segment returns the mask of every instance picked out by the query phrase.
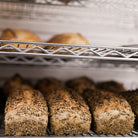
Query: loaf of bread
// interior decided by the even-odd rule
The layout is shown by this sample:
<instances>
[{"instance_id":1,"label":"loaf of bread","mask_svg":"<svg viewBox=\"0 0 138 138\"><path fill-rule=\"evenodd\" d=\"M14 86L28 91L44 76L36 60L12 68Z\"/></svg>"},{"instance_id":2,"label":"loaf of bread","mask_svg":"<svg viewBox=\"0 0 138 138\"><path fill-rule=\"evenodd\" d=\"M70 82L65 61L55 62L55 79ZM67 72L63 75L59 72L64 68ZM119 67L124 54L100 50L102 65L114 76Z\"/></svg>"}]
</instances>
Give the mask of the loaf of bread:
<instances>
[{"instance_id":1,"label":"loaf of bread","mask_svg":"<svg viewBox=\"0 0 138 138\"><path fill-rule=\"evenodd\" d=\"M77 78L70 80L66 82L67 87L68 87L80 93L81 94L82 94L84 90L89 88L90 89L95 89L95 86L93 81L86 77L81 77Z\"/></svg>"},{"instance_id":2,"label":"loaf of bread","mask_svg":"<svg viewBox=\"0 0 138 138\"><path fill-rule=\"evenodd\" d=\"M52 91L51 93L46 93L46 97L49 109L49 119L50 129L53 134L58 135L68 134L70 135L77 134L81 134L89 132L90 128L91 120L91 115L89 109L84 100L78 93L69 91L70 90L65 90L61 89L63 90Z\"/></svg>"},{"instance_id":3,"label":"loaf of bread","mask_svg":"<svg viewBox=\"0 0 138 138\"><path fill-rule=\"evenodd\" d=\"M7 96L8 98L9 93L10 93L16 90L17 89L21 89L19 88L24 89L33 89L31 85L23 79L20 75L17 74L15 75L6 81L3 86L3 92L6 98Z\"/></svg>"},{"instance_id":4,"label":"loaf of bread","mask_svg":"<svg viewBox=\"0 0 138 138\"><path fill-rule=\"evenodd\" d=\"M46 102L43 96L39 91L33 90L25 90L19 89L11 93L10 94L8 98L6 103L5 114L5 135L22 136L40 136L45 134L46 132L47 125L48 121L48 111Z\"/></svg>"},{"instance_id":5,"label":"loaf of bread","mask_svg":"<svg viewBox=\"0 0 138 138\"><path fill-rule=\"evenodd\" d=\"M40 80L37 82L36 87L38 89L43 93L47 93L52 91L56 91L54 90L65 88L65 85L60 81L54 78L50 77L49 78L45 78Z\"/></svg>"},{"instance_id":6,"label":"loaf of bread","mask_svg":"<svg viewBox=\"0 0 138 138\"><path fill-rule=\"evenodd\" d=\"M3 30L3 31L0 37L1 40L5 40L18 41L33 42L41 42L40 38L35 34L27 30L22 29L14 30L10 29L7 29ZM19 48L26 48L26 44L21 44L20 43ZM27 48L30 48L34 46L34 45L29 44ZM12 44L13 46L18 47L18 44Z\"/></svg>"},{"instance_id":7,"label":"loaf of bread","mask_svg":"<svg viewBox=\"0 0 138 138\"><path fill-rule=\"evenodd\" d=\"M121 95L126 98L126 99L129 103L130 104L132 109L136 116L136 120L138 124L138 89L131 91L122 92Z\"/></svg>"},{"instance_id":8,"label":"loaf of bread","mask_svg":"<svg viewBox=\"0 0 138 138\"><path fill-rule=\"evenodd\" d=\"M104 81L106 82L101 82L97 83L96 87L98 88L96 89L99 89L112 92L117 93L121 92L126 91L126 90L123 85L123 84L120 83L116 81Z\"/></svg>"},{"instance_id":9,"label":"loaf of bread","mask_svg":"<svg viewBox=\"0 0 138 138\"><path fill-rule=\"evenodd\" d=\"M74 44L79 45L90 45L87 39L82 36L81 34L77 33L61 33L63 34L59 34L54 36L49 40L48 39L47 43L53 43L68 44L73 44L76 45ZM58 47L54 47L53 50L55 50L61 47L62 46L56 46ZM52 46L48 46L47 49L52 48ZM76 49L79 49L77 48L72 48L72 51ZM71 48L67 46L66 46L65 48Z\"/></svg>"},{"instance_id":10,"label":"loaf of bread","mask_svg":"<svg viewBox=\"0 0 138 138\"><path fill-rule=\"evenodd\" d=\"M89 105L93 116L94 128L95 132L100 133L107 134L111 134L115 135L120 134L126 134L130 133L133 129L134 123L134 113L133 113L129 104L123 97L114 93L102 91L88 89L84 91L84 96L87 101Z\"/></svg>"}]
</instances>

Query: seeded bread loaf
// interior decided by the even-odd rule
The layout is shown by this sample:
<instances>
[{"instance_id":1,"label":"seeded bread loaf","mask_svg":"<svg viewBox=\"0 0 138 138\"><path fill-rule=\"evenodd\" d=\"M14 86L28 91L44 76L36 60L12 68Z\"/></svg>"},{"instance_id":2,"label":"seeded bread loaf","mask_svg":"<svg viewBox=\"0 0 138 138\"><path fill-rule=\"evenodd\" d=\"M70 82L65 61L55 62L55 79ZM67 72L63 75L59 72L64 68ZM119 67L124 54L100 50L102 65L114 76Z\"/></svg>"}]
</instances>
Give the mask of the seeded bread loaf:
<instances>
[{"instance_id":1,"label":"seeded bread loaf","mask_svg":"<svg viewBox=\"0 0 138 138\"><path fill-rule=\"evenodd\" d=\"M40 136L45 134L46 132L47 125L48 121L48 111L46 102L43 96L39 91L33 90L17 90L17 91L10 93L6 103L5 114L5 135L22 136L27 136L25 135L32 136Z\"/></svg>"},{"instance_id":2,"label":"seeded bread loaf","mask_svg":"<svg viewBox=\"0 0 138 138\"><path fill-rule=\"evenodd\" d=\"M91 120L91 115L88 107L83 99L78 93L69 91L67 90L56 90L58 91L53 91L50 93L46 93L46 96L45 96L47 100L50 114L49 115L49 119L50 129L53 134L58 135L68 134L70 135L77 134L81 134L89 132L90 128Z\"/></svg>"},{"instance_id":3,"label":"seeded bread loaf","mask_svg":"<svg viewBox=\"0 0 138 138\"><path fill-rule=\"evenodd\" d=\"M130 105L128 103L123 97L113 93L109 92L86 89L84 93L84 96L87 101L89 105L93 116L94 128L95 132L100 133L107 134L111 134L115 135L120 134L126 134L130 133L133 129L134 121L134 114L131 109Z\"/></svg>"},{"instance_id":4,"label":"seeded bread loaf","mask_svg":"<svg viewBox=\"0 0 138 138\"><path fill-rule=\"evenodd\" d=\"M10 93L16 90L17 89L21 89L19 88L24 89L33 89L31 85L23 79L20 75L17 74L15 75L6 81L3 86L3 92L6 98L7 96L8 98L9 93Z\"/></svg>"},{"instance_id":5,"label":"seeded bread loaf","mask_svg":"<svg viewBox=\"0 0 138 138\"><path fill-rule=\"evenodd\" d=\"M46 93L57 90L58 89L66 88L65 87L65 85L60 81L54 78L47 78L39 80L37 84L36 83L36 88L40 90L42 93Z\"/></svg>"},{"instance_id":6,"label":"seeded bread loaf","mask_svg":"<svg viewBox=\"0 0 138 138\"><path fill-rule=\"evenodd\" d=\"M99 89L103 90L117 93L121 92L126 91L126 90L123 85L123 84L120 83L116 81L104 81L106 82L101 82L97 83L96 87Z\"/></svg>"},{"instance_id":7,"label":"seeded bread loaf","mask_svg":"<svg viewBox=\"0 0 138 138\"><path fill-rule=\"evenodd\" d=\"M137 90L122 92L121 94L125 99L126 97L126 99L129 103L130 104L132 109L136 116L137 122L138 124L138 88Z\"/></svg>"},{"instance_id":8,"label":"seeded bread loaf","mask_svg":"<svg viewBox=\"0 0 138 138\"><path fill-rule=\"evenodd\" d=\"M86 77L80 77L78 78L77 78L67 81L67 84L66 82L67 87L68 87L80 93L81 94L82 94L84 90L88 88L91 89L95 89L95 86L93 81Z\"/></svg>"}]
</instances>

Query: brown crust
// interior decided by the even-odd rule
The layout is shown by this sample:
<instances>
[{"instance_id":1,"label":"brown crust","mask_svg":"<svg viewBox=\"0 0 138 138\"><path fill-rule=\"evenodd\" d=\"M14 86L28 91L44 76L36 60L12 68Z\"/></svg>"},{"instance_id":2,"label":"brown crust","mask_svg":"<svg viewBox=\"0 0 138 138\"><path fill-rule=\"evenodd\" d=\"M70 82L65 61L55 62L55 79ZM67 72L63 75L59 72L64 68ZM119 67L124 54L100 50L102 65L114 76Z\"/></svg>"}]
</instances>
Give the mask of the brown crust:
<instances>
[{"instance_id":1,"label":"brown crust","mask_svg":"<svg viewBox=\"0 0 138 138\"><path fill-rule=\"evenodd\" d=\"M78 33L61 33L63 34L59 34L54 36L49 40L48 39L47 43L53 43L68 44L74 44L78 45L76 44L81 45L90 45L87 39L80 34ZM55 50L59 48L61 47L59 46L58 46L53 49ZM53 48L52 47L52 46L48 46L47 49ZM68 48L67 46L66 48Z\"/></svg>"},{"instance_id":2,"label":"brown crust","mask_svg":"<svg viewBox=\"0 0 138 138\"><path fill-rule=\"evenodd\" d=\"M0 38L2 40L8 40L17 41L21 41L36 42L40 42L41 41L39 37L33 33L27 30L22 29L14 30L10 29L7 29L3 30L3 31Z\"/></svg>"},{"instance_id":3,"label":"brown crust","mask_svg":"<svg viewBox=\"0 0 138 138\"><path fill-rule=\"evenodd\" d=\"M17 37L16 36L15 32L11 29L7 29L3 30L3 31L0 38L2 40L13 40Z\"/></svg>"},{"instance_id":4,"label":"brown crust","mask_svg":"<svg viewBox=\"0 0 138 138\"><path fill-rule=\"evenodd\" d=\"M56 91L54 90L65 88L65 85L60 81L54 78L50 77L49 78L45 78L40 80L37 82L36 87L38 89L43 93L47 93L52 91Z\"/></svg>"},{"instance_id":5,"label":"brown crust","mask_svg":"<svg viewBox=\"0 0 138 138\"><path fill-rule=\"evenodd\" d=\"M46 102L43 96L39 91L33 90L18 90L11 93L10 94L8 98L6 103L5 114L5 135L10 135L19 136L28 135L33 136L31 135L37 136L44 135L46 131L48 120L48 111Z\"/></svg>"},{"instance_id":6,"label":"brown crust","mask_svg":"<svg viewBox=\"0 0 138 138\"><path fill-rule=\"evenodd\" d=\"M66 82L67 87L68 87L80 93L81 94L82 94L84 90L88 88L91 89L95 89L95 86L93 81L86 77L81 77L77 78L70 80Z\"/></svg>"},{"instance_id":7,"label":"brown crust","mask_svg":"<svg viewBox=\"0 0 138 138\"><path fill-rule=\"evenodd\" d=\"M88 89L84 91L84 96L88 103L90 107L91 111L93 115L94 124L94 128L97 133L110 134L115 134L113 135L122 134L126 134L130 133L133 129L134 121L134 114L131 109L130 105L128 103L123 97L113 93L102 91L92 90Z\"/></svg>"},{"instance_id":8,"label":"brown crust","mask_svg":"<svg viewBox=\"0 0 138 138\"><path fill-rule=\"evenodd\" d=\"M17 74L15 75L6 81L3 86L3 92L6 97L8 96L10 92L15 91L15 90L20 88L22 83L22 79L23 81L22 77Z\"/></svg>"},{"instance_id":9,"label":"brown crust","mask_svg":"<svg viewBox=\"0 0 138 138\"><path fill-rule=\"evenodd\" d=\"M41 42L40 38L35 34L27 30L22 29L14 30L10 29L7 29L3 30L3 31L0 37L1 40L5 40L18 41L33 42ZM27 44L20 44L19 48L26 48L26 45ZM34 46L35 45L28 45L27 49L28 48L30 48ZM16 47L19 45L15 44L11 44ZM12 50L10 51L14 51L16 50ZM9 51L8 49L7 51Z\"/></svg>"},{"instance_id":10,"label":"brown crust","mask_svg":"<svg viewBox=\"0 0 138 138\"><path fill-rule=\"evenodd\" d=\"M132 109L136 116L137 120L138 123L138 89L131 91L126 91L121 93L121 94L125 99L126 97L126 99L129 103L131 105Z\"/></svg>"},{"instance_id":11,"label":"brown crust","mask_svg":"<svg viewBox=\"0 0 138 138\"><path fill-rule=\"evenodd\" d=\"M126 90L123 85L123 84L120 83L116 81L104 81L106 82L101 82L97 83L96 87L98 88L96 89L100 89L103 90L117 93L121 92L126 91Z\"/></svg>"},{"instance_id":12,"label":"brown crust","mask_svg":"<svg viewBox=\"0 0 138 138\"><path fill-rule=\"evenodd\" d=\"M3 86L3 92L6 97L8 97L9 93L10 93L16 90L17 89L33 89L31 85L27 82L24 80L23 79L20 75L17 74L15 75L5 82Z\"/></svg>"},{"instance_id":13,"label":"brown crust","mask_svg":"<svg viewBox=\"0 0 138 138\"><path fill-rule=\"evenodd\" d=\"M50 126L51 132L57 135L69 134L69 135L86 133L89 132L90 128L91 120L91 115L88 107L83 99L78 93L69 91L67 90L56 90L58 91L53 91L50 93L46 93L46 97L48 104L50 115L49 114L50 120Z\"/></svg>"}]
</instances>

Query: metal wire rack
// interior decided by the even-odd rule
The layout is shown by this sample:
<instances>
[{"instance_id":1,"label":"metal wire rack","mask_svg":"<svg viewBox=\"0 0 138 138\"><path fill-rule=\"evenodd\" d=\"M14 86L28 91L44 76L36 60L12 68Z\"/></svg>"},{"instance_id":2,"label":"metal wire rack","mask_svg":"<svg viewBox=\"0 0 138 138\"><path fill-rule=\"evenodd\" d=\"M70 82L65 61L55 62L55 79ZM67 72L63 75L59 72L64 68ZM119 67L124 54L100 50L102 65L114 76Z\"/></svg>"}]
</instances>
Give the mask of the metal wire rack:
<instances>
[{"instance_id":1,"label":"metal wire rack","mask_svg":"<svg viewBox=\"0 0 138 138\"><path fill-rule=\"evenodd\" d=\"M53 1L49 0L27 0L29 1L25 0L0 0L0 2L5 2L10 3L8 2L15 3L23 3L30 4L28 3L37 4L43 4L48 5L46 4L51 5L63 5L67 4L73 6L81 6L89 0L51 0Z\"/></svg>"},{"instance_id":2,"label":"metal wire rack","mask_svg":"<svg viewBox=\"0 0 138 138\"><path fill-rule=\"evenodd\" d=\"M66 10L68 9L72 14L72 12L75 14L79 12L80 14L80 16L82 16L81 14L85 14L85 16L87 15L90 17L94 17L95 12L103 15L103 18L107 18L109 14L112 19L112 17L111 15L114 15L119 13L125 17L133 14L136 15L138 10L138 1L136 0L130 0L132 1L126 0L120 0L116 1L110 0L27 0L0 0L0 12L1 10L0 16L3 17L9 17L24 18L34 18L41 13L41 15L44 17L40 19L45 19L44 16L46 17L45 13L49 13L48 12L57 9L55 10L63 16L61 13L66 13L65 8ZM103 11L107 14L104 14L100 11ZM111 14L109 13L110 10ZM13 12L14 14L14 15L12 14ZM95 15L98 16L98 14ZM53 8L54 5L54 9Z\"/></svg>"},{"instance_id":3,"label":"metal wire rack","mask_svg":"<svg viewBox=\"0 0 138 138\"><path fill-rule=\"evenodd\" d=\"M93 66L97 67L99 65L104 65L109 64L109 68L112 64L114 68L116 66L120 66L124 67L126 65L137 68L138 58L138 49L137 45L133 46L112 47L104 46L98 46L78 45L62 44L46 43L26 42L8 41L4 40L0 40L0 63L9 64L15 64L36 65L51 65L64 66L64 65L71 66L76 66L80 65L88 67L89 66Z\"/></svg>"},{"instance_id":4,"label":"metal wire rack","mask_svg":"<svg viewBox=\"0 0 138 138\"><path fill-rule=\"evenodd\" d=\"M31 19L44 20L48 20L52 18L53 18L52 14L58 15L58 13L61 17L57 17L60 18L62 17L62 18L63 22L65 18L62 16L64 16L64 13L66 13L65 8L69 8L76 9L76 7L79 8L85 7L87 0L70 0L70 2L65 2L62 0L28 0L0 0L0 16L3 18L7 18L24 19ZM73 10L74 12L76 11L74 10ZM70 12L72 13L71 10ZM40 16L41 13L41 18ZM54 5L54 9L53 7Z\"/></svg>"},{"instance_id":5,"label":"metal wire rack","mask_svg":"<svg viewBox=\"0 0 138 138\"><path fill-rule=\"evenodd\" d=\"M117 0L119 1L113 0L0 0L0 2L13 3L20 3L24 4L22 3L31 4L29 3L36 4L51 5L63 5L68 4L70 6L83 6L90 7L95 5L100 6L104 5L102 4L110 6L110 8L118 8L122 7L124 10L124 8L126 9L130 8L129 9L137 10L138 6L137 4L138 4L137 0L130 0L132 1L126 0L127 1L121 0Z\"/></svg>"}]
</instances>

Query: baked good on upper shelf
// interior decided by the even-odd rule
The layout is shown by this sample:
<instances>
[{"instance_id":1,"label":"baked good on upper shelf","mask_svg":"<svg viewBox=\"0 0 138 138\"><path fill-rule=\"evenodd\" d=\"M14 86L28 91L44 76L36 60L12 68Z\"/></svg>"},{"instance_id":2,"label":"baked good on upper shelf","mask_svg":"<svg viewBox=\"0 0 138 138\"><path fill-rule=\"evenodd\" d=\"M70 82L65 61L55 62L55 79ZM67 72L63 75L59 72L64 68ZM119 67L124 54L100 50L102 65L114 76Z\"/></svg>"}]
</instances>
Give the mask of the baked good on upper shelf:
<instances>
[{"instance_id":1,"label":"baked good on upper shelf","mask_svg":"<svg viewBox=\"0 0 138 138\"><path fill-rule=\"evenodd\" d=\"M120 93L125 99L126 97L126 99L129 103L130 104L132 109L136 116L136 120L138 124L138 89L135 90L131 91L127 91Z\"/></svg>"},{"instance_id":2,"label":"baked good on upper shelf","mask_svg":"<svg viewBox=\"0 0 138 138\"><path fill-rule=\"evenodd\" d=\"M49 40L48 39L47 43L55 43L66 44L81 45L90 45L87 39L80 34L78 33L61 33L63 34L58 34L54 36ZM52 48L54 50L61 48L61 46L55 46L57 47L50 46L45 47L48 49ZM79 49L79 47L74 47L71 49L72 51L77 49L82 50L86 49L84 48ZM66 46L64 47L68 49L72 47L69 46Z\"/></svg>"},{"instance_id":3,"label":"baked good on upper shelf","mask_svg":"<svg viewBox=\"0 0 138 138\"><path fill-rule=\"evenodd\" d=\"M45 78L38 81L36 85L36 88L40 90L42 93L46 93L57 90L57 89L61 89L65 88L65 87L64 83L56 79L57 78L47 77L49 78Z\"/></svg>"},{"instance_id":4,"label":"baked good on upper shelf","mask_svg":"<svg viewBox=\"0 0 138 138\"><path fill-rule=\"evenodd\" d=\"M80 93L81 94L82 94L84 90L88 88L91 89L95 89L95 85L94 82L87 77L83 76L84 77L80 77L67 81L66 83L67 87L68 87Z\"/></svg>"},{"instance_id":5,"label":"baked good on upper shelf","mask_svg":"<svg viewBox=\"0 0 138 138\"><path fill-rule=\"evenodd\" d=\"M86 89L83 94L91 110L91 111L93 118L93 122L94 130L96 133L105 134L111 134L115 135L120 134L128 134L133 130L134 122L135 118L130 105L129 104L126 100L126 99L119 95L111 92L96 90Z\"/></svg>"},{"instance_id":6,"label":"baked good on upper shelf","mask_svg":"<svg viewBox=\"0 0 138 138\"><path fill-rule=\"evenodd\" d=\"M121 92L126 91L126 90L122 83L116 81L110 80L112 81L108 81L100 82L96 84L96 88L99 89L103 90L117 93Z\"/></svg>"},{"instance_id":7,"label":"baked good on upper shelf","mask_svg":"<svg viewBox=\"0 0 138 138\"><path fill-rule=\"evenodd\" d=\"M12 136L10 135L17 136L38 136L45 135L48 122L48 110L46 102L43 96L39 91L33 90L27 90L19 89L11 93L10 94L8 98L6 103L5 114L5 135L7 135Z\"/></svg>"},{"instance_id":8,"label":"baked good on upper shelf","mask_svg":"<svg viewBox=\"0 0 138 138\"><path fill-rule=\"evenodd\" d=\"M90 129L91 121L91 115L89 109L89 108L82 97L77 92L73 92L68 90L62 89L63 90L58 90L44 93L44 95L46 98L48 104L49 112L49 120L50 130L53 134L58 135L62 135L67 134L72 135L77 134L81 134L88 133Z\"/></svg>"},{"instance_id":9,"label":"baked good on upper shelf","mask_svg":"<svg viewBox=\"0 0 138 138\"><path fill-rule=\"evenodd\" d=\"M3 86L3 93L7 98L9 94L10 93L16 90L17 89L33 89L31 85L20 76L20 75L17 74L15 75L6 81Z\"/></svg>"},{"instance_id":10,"label":"baked good on upper shelf","mask_svg":"<svg viewBox=\"0 0 138 138\"><path fill-rule=\"evenodd\" d=\"M17 41L32 42L41 42L40 38L35 34L27 30L23 29L19 29L15 30L11 29L7 29L3 30L3 31L0 37L1 40L6 40ZM28 46L25 44L21 44L20 43L19 48L21 48L25 49L26 47L27 46L27 48L30 48L34 46L34 45L31 44L29 45ZM14 47L18 47L18 44L12 43L11 45L16 46ZM14 51L16 50L12 50L10 51ZM9 51L8 49L7 51Z\"/></svg>"}]
</instances>

